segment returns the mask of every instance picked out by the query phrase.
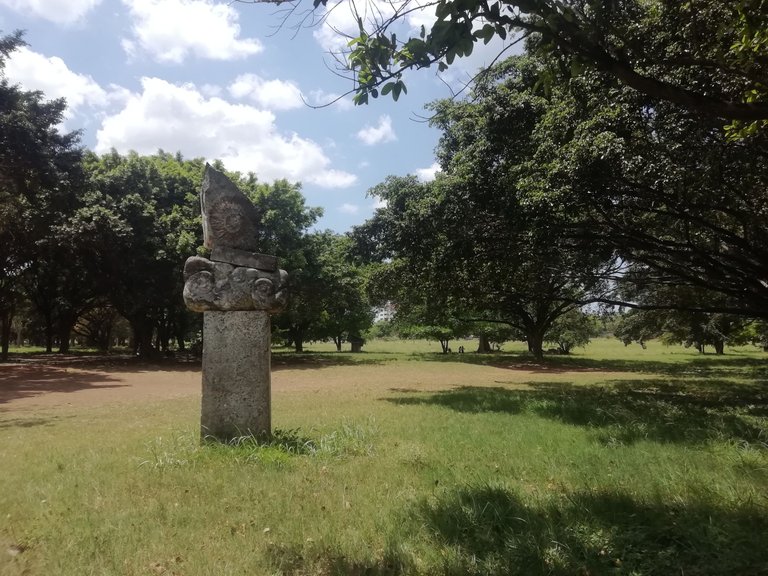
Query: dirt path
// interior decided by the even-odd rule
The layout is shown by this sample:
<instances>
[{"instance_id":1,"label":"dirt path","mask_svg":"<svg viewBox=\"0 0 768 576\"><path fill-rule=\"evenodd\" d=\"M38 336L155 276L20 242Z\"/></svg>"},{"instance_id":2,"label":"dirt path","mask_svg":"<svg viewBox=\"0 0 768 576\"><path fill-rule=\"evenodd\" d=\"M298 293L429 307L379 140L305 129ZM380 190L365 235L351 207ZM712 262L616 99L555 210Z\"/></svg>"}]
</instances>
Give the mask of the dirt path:
<instances>
[{"instance_id":1,"label":"dirt path","mask_svg":"<svg viewBox=\"0 0 768 576\"><path fill-rule=\"evenodd\" d=\"M94 406L116 403L167 399L200 394L200 367L179 365L169 366L133 366L129 364L114 365L99 363L65 362L49 363L42 360L28 363L0 365L0 410L23 410L29 408L37 408L63 406Z\"/></svg>"},{"instance_id":2,"label":"dirt path","mask_svg":"<svg viewBox=\"0 0 768 576\"><path fill-rule=\"evenodd\" d=\"M61 407L96 406L111 404L148 402L175 398L199 396L201 392L201 376L199 363L170 362L157 364L141 364L130 358L87 358L37 357L20 363L0 365L0 412L12 412ZM444 362L412 361L408 362L365 363L316 365L275 365L272 376L273 392L279 394L343 391L359 394L386 391L428 391L468 385L477 386L518 386L533 381L567 381L574 373L518 367L511 368ZM599 376L603 378L619 375L603 372Z\"/></svg>"}]
</instances>

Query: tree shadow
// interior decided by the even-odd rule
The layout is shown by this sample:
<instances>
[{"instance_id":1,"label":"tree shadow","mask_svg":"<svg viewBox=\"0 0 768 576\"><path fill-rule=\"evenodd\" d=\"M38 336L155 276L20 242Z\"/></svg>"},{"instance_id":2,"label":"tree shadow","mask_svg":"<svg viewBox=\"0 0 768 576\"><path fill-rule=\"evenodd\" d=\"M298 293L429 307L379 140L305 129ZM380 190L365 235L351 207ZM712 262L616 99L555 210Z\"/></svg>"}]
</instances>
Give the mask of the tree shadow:
<instances>
[{"instance_id":1,"label":"tree shadow","mask_svg":"<svg viewBox=\"0 0 768 576\"><path fill-rule=\"evenodd\" d=\"M729 574L768 574L768 549L765 545L765 536L768 532L768 517L765 510L754 504L728 507L706 502L684 503L640 502L626 494L589 491L568 494L537 507L525 503L515 494L503 488L485 486L450 490L422 501L410 513L414 524L423 527L434 542L453 551L442 570L443 574L523 575L670 574L722 575Z\"/></svg>"},{"instance_id":2,"label":"tree shadow","mask_svg":"<svg viewBox=\"0 0 768 576\"><path fill-rule=\"evenodd\" d=\"M540 360L526 353L494 352L486 354L469 353L463 354L417 353L410 355L411 358L427 361L472 364L512 370L522 370L538 373L595 372L624 372L675 376L753 378L768 378L768 358L764 359L737 353L720 356L714 355L705 355L693 358L677 358L673 363L639 358L605 359L596 359L575 355L564 355L546 356Z\"/></svg>"},{"instance_id":3,"label":"tree shadow","mask_svg":"<svg viewBox=\"0 0 768 576\"><path fill-rule=\"evenodd\" d=\"M0 430L4 429L19 428L31 428L41 426L52 426L58 424L65 418L61 416L51 416L47 417L33 416L31 417L20 417L16 418L0 419ZM2 415L2 409L0 409L0 415Z\"/></svg>"},{"instance_id":4,"label":"tree shadow","mask_svg":"<svg viewBox=\"0 0 768 576\"><path fill-rule=\"evenodd\" d=\"M413 573L413 567L409 556L391 547L384 551L380 557L376 558L355 559L327 547L317 547L311 546L303 549L298 546L274 543L268 549L269 561L275 573L299 576L314 574L346 576L394 576Z\"/></svg>"},{"instance_id":5,"label":"tree shadow","mask_svg":"<svg viewBox=\"0 0 768 576\"><path fill-rule=\"evenodd\" d=\"M102 371L91 371L79 370L75 372L68 372L64 367L29 364L6 366L0 374L0 405L14 400L38 396L53 392L74 392L87 389L98 389L122 387L126 384L109 384L118 380Z\"/></svg>"},{"instance_id":6,"label":"tree shadow","mask_svg":"<svg viewBox=\"0 0 768 576\"><path fill-rule=\"evenodd\" d=\"M678 382L662 379L610 381L603 386L579 386L557 382L528 382L528 389L465 386L426 395L398 396L384 400L401 405L432 405L467 413L497 412L511 414L529 413L569 424L596 430L600 441L613 444L628 444L643 440L682 443L699 443L717 439L729 439L765 447L768 439L768 388L760 385L744 385L715 379L687 380Z\"/></svg>"},{"instance_id":7,"label":"tree shadow","mask_svg":"<svg viewBox=\"0 0 768 576\"><path fill-rule=\"evenodd\" d=\"M342 353L310 352L298 353L283 352L271 355L272 370L293 369L314 369L335 366L346 366L379 365L394 361L398 357L382 358L378 356L367 356L363 353L348 354Z\"/></svg>"}]
</instances>

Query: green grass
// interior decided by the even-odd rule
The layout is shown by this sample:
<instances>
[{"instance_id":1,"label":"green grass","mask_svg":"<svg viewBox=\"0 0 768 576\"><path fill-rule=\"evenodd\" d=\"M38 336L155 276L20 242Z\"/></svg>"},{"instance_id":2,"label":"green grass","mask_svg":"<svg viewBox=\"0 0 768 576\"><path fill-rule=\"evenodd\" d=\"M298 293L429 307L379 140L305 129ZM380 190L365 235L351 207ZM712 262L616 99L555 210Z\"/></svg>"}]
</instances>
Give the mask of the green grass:
<instances>
[{"instance_id":1,"label":"green grass","mask_svg":"<svg viewBox=\"0 0 768 576\"><path fill-rule=\"evenodd\" d=\"M0 574L186 575L277 574L677 575L768 574L768 363L763 353L745 347L720 357L651 343L646 351L602 340L571 357L551 356L541 365L518 353L443 355L421 343L369 343L362 354L337 353L318 347L303 355L275 353L276 368L317 379L317 390L276 390L272 405L277 432L271 443L245 438L230 445L201 445L198 440L199 401L188 399L96 408L19 411L0 407ZM423 375L462 380L461 385L422 385Z\"/></svg>"}]
</instances>

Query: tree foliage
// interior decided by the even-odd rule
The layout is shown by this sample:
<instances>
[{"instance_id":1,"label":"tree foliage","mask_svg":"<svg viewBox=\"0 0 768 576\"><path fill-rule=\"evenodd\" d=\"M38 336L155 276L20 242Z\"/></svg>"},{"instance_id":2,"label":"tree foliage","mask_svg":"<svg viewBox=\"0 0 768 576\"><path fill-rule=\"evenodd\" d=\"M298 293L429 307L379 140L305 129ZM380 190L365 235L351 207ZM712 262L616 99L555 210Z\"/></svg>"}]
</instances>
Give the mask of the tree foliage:
<instances>
[{"instance_id":1,"label":"tree foliage","mask_svg":"<svg viewBox=\"0 0 768 576\"><path fill-rule=\"evenodd\" d=\"M359 104L381 95L396 98L406 90L402 75L408 70L437 66L441 72L458 58L469 56L478 42L488 43L494 36L502 39L528 37L537 54L551 56L553 65L577 74L586 67L607 73L623 84L659 100L670 101L698 114L750 123L768 120L768 4L763 0L691 0L686 2L670 0L436 0L427 3L405 0L392 4L389 10L355 8L356 13L377 15L369 20L359 19L359 34L350 40L345 66L355 77L355 101ZM434 9L435 20L428 30L423 25L418 34L398 37L399 26L411 12ZM314 6L326 5L326 0L314 0Z\"/></svg>"},{"instance_id":2,"label":"tree foliage","mask_svg":"<svg viewBox=\"0 0 768 576\"><path fill-rule=\"evenodd\" d=\"M4 74L0 78L0 335L2 360L7 358L12 318L27 287L35 297L35 302L45 299L50 320L48 328L53 329L54 315L58 314L63 323L82 302L73 302L71 298L80 299L71 289L78 272L76 264L67 270L63 264L69 262L73 247L57 234L62 222L78 205L81 184L79 134L75 132L61 133L57 127L64 118L65 100L46 100L41 92L24 90L10 83ZM6 57L25 43L20 32L0 38L0 72L4 67Z\"/></svg>"},{"instance_id":3,"label":"tree foliage","mask_svg":"<svg viewBox=\"0 0 768 576\"><path fill-rule=\"evenodd\" d=\"M556 345L558 353L563 354L569 354L574 348L586 346L590 342L592 337L596 336L599 332L598 321L596 317L579 309L572 309L565 314L559 317L552 325L545 335L545 342Z\"/></svg>"},{"instance_id":4,"label":"tree foliage","mask_svg":"<svg viewBox=\"0 0 768 576\"><path fill-rule=\"evenodd\" d=\"M276 325L285 333L287 341L299 352L303 351L303 343L312 340L333 340L339 352L345 341L361 337L362 333L373 324L373 311L365 292L366 278L364 270L354 262L350 254L351 241L348 237L327 231L309 233L302 239L301 258L304 263L301 267L291 270L290 284L291 288L291 298L287 309L276 318Z\"/></svg>"},{"instance_id":5,"label":"tree foliage","mask_svg":"<svg viewBox=\"0 0 768 576\"><path fill-rule=\"evenodd\" d=\"M479 111L463 106L445 119L445 135L441 144L444 154L446 175L431 183L420 183L413 177L390 177L371 192L387 201L387 207L378 209L373 218L354 231L362 252L386 263L379 271L376 283L383 299L396 301L399 317L415 317L418 325L441 328L439 338L445 341L449 334L457 335L455 323L492 322L507 324L524 334L532 354L541 357L544 335L557 318L576 306L597 286L595 271L606 259L599 253L573 250L558 242L565 218L554 205L521 195L510 173L505 170L495 171L493 167L511 161L523 142L509 141L492 154L493 140L485 130L493 131L492 122ZM463 141L454 153L446 148Z\"/></svg>"}]
</instances>

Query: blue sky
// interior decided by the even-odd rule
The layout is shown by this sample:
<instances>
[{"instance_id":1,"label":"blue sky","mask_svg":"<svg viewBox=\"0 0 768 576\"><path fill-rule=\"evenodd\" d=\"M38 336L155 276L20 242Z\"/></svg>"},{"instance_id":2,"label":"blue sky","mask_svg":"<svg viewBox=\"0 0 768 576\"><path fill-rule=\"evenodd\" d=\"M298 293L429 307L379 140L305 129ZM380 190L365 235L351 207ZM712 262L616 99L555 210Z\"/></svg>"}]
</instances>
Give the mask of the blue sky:
<instances>
[{"instance_id":1,"label":"blue sky","mask_svg":"<svg viewBox=\"0 0 768 576\"><path fill-rule=\"evenodd\" d=\"M434 149L440 134L417 117L425 115L424 104L450 95L481 66L491 61L503 46L491 42L438 78L433 69L407 75L408 94L395 103L385 97L365 106L352 106L350 96L327 108L313 109L303 103L322 104L351 89L351 82L335 74L332 54L347 43L335 30L354 32L353 4L347 0L313 14L326 17L323 23L292 29L312 5L306 0L286 22L276 5L252 4L213 0L0 0L0 28L5 33L22 28L29 46L11 56L4 73L27 89L40 89L49 97L66 97L69 107L63 130L83 129L83 144L100 154L114 148L123 154L131 149L143 154L180 151L185 157L220 158L229 169L255 172L263 182L281 178L301 182L308 205L324 207L325 215L317 226L342 232L370 217L377 199L366 196L366 191L390 174L417 174L426 180L434 175ZM402 24L400 37L433 19L426 9ZM362 15L391 9L391 4L372 0L356 6Z\"/></svg>"}]
</instances>

